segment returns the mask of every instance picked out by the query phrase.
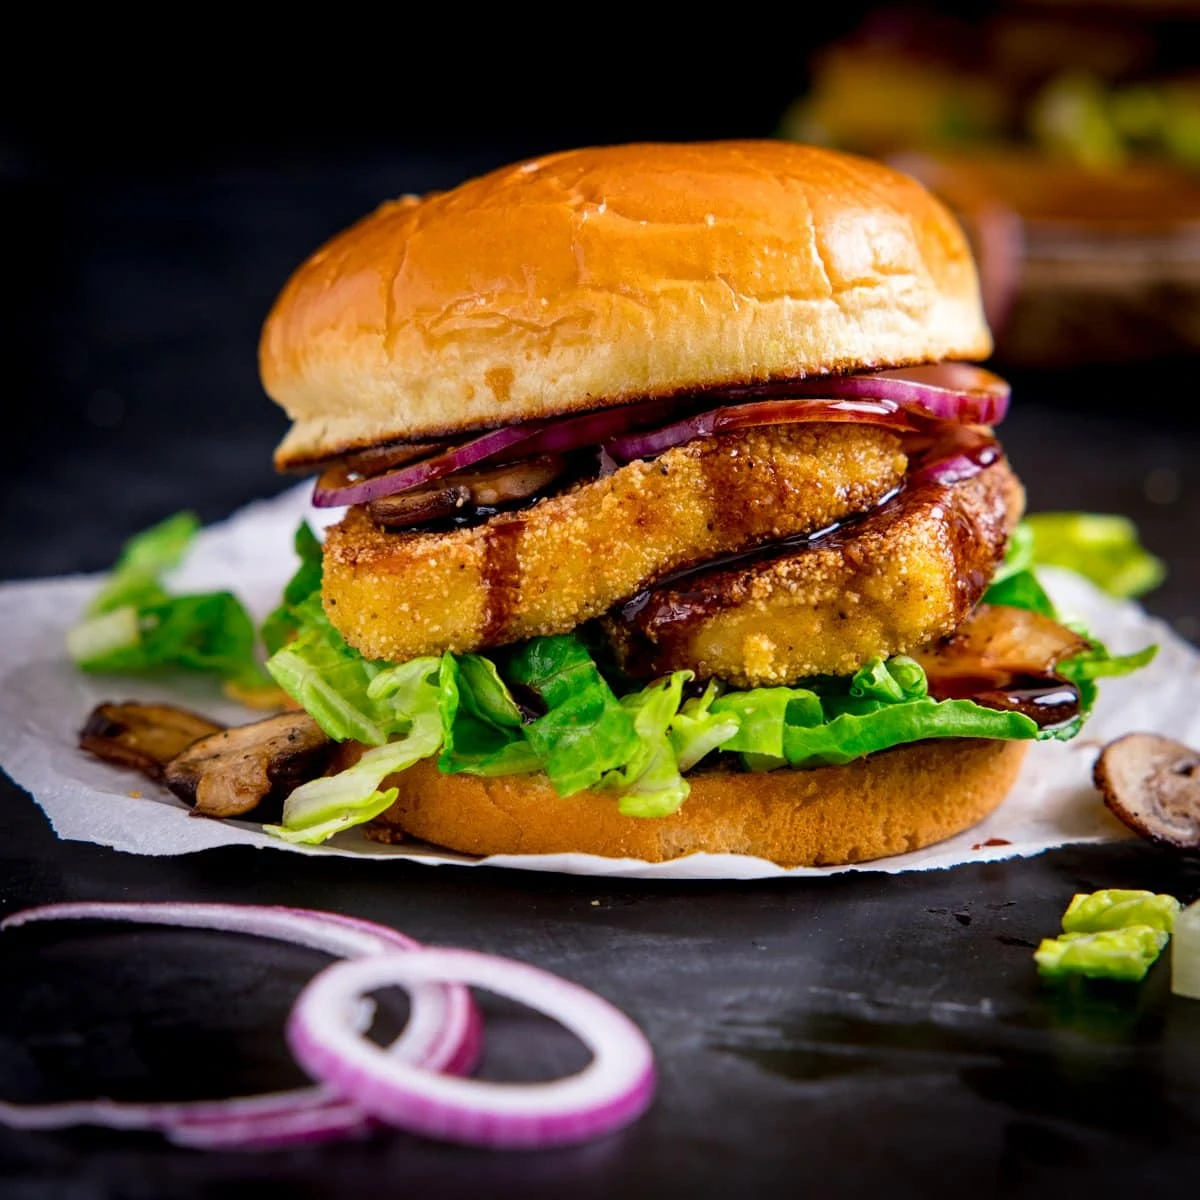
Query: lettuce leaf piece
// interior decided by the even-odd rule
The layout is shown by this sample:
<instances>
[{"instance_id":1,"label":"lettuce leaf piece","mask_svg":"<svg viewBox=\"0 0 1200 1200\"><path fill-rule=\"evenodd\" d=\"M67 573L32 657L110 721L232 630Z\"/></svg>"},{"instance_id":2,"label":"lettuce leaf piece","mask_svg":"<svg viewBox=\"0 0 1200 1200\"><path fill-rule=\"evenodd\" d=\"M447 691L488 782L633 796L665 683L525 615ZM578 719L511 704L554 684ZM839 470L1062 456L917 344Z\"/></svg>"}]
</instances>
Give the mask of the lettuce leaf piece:
<instances>
[{"instance_id":1,"label":"lettuce leaf piece","mask_svg":"<svg viewBox=\"0 0 1200 1200\"><path fill-rule=\"evenodd\" d=\"M93 616L131 605L137 607L161 604L169 598L162 584L163 576L182 562L200 527L198 519L194 513L185 511L176 514L134 536L125 543L113 568L103 586L93 598L86 611L86 616Z\"/></svg>"},{"instance_id":2,"label":"lettuce leaf piece","mask_svg":"<svg viewBox=\"0 0 1200 1200\"><path fill-rule=\"evenodd\" d=\"M319 804L322 810L332 814L323 820L314 820L306 824L297 824L295 828L284 825L266 825L262 827L265 832L287 842L316 845L353 826L366 823L391 807L398 795L398 788L392 787L385 791L377 789L365 795L357 795L347 786L344 795L335 795L331 790L322 797L312 800L314 812ZM324 783L325 779L311 781Z\"/></svg>"},{"instance_id":3,"label":"lettuce leaf piece","mask_svg":"<svg viewBox=\"0 0 1200 1200\"><path fill-rule=\"evenodd\" d=\"M1062 919L1062 931L1090 933L1106 929L1117 929L1132 925L1146 925L1169 933L1173 932L1175 918L1182 908L1180 901L1169 894L1155 894L1147 890L1104 889L1091 893L1079 893L1074 895Z\"/></svg>"},{"instance_id":4,"label":"lettuce leaf piece","mask_svg":"<svg viewBox=\"0 0 1200 1200\"><path fill-rule=\"evenodd\" d=\"M722 750L755 756L756 760L768 760L771 765L782 762L784 757L784 730L789 718L796 723L818 723L824 719L820 698L814 692L801 688L777 687L763 687L745 691L728 692L714 700L711 709L714 715L729 715L737 721L737 731L723 743Z\"/></svg>"},{"instance_id":5,"label":"lettuce leaf piece","mask_svg":"<svg viewBox=\"0 0 1200 1200\"><path fill-rule=\"evenodd\" d=\"M354 765L334 775L314 779L293 790L284 803L282 825L263 827L270 833L287 841L318 844L344 829L369 821L396 800L397 788L380 789L387 776L405 770L414 763L437 752L443 737L437 678L442 660L428 655L396 666L371 664L378 668L363 689L366 704L375 706L382 725L401 732L390 741L367 750ZM309 628L303 628L299 640L306 636Z\"/></svg>"},{"instance_id":6,"label":"lettuce leaf piece","mask_svg":"<svg viewBox=\"0 0 1200 1200\"><path fill-rule=\"evenodd\" d=\"M390 806L398 794L396 787L381 791L381 783L389 776L436 752L441 739L441 726L435 710L414 717L409 732L395 741L366 751L355 765L334 775L314 779L293 790L285 802L282 824L263 826L268 833L294 843L317 844L343 830L370 820Z\"/></svg>"},{"instance_id":7,"label":"lettuce leaf piece","mask_svg":"<svg viewBox=\"0 0 1200 1200\"><path fill-rule=\"evenodd\" d=\"M1002 582L1010 576L1021 572L1031 570L1034 566L1034 535L1033 530L1026 521L1021 521L1010 534L1003 561L991 580L993 585Z\"/></svg>"},{"instance_id":8,"label":"lettuce leaf piece","mask_svg":"<svg viewBox=\"0 0 1200 1200\"><path fill-rule=\"evenodd\" d=\"M389 664L370 661L348 646L326 617L317 592L292 608L298 624L298 634L267 660L266 669L279 686L308 712L328 735L338 740L353 739L372 746L384 745L397 725L395 707L375 702L368 694L369 684Z\"/></svg>"},{"instance_id":9,"label":"lettuce leaf piece","mask_svg":"<svg viewBox=\"0 0 1200 1200\"><path fill-rule=\"evenodd\" d=\"M1161 584L1166 575L1165 563L1141 546L1135 524L1124 516L1075 512L1054 512L1029 515L1022 524L1031 532L1033 563L1067 568L1083 575L1113 596L1126 599L1143 595Z\"/></svg>"},{"instance_id":10,"label":"lettuce leaf piece","mask_svg":"<svg viewBox=\"0 0 1200 1200\"><path fill-rule=\"evenodd\" d=\"M478 718L500 728L515 730L523 727L523 717L520 709L492 660L482 655L464 654L455 658L463 685L463 696L468 709Z\"/></svg>"},{"instance_id":11,"label":"lettuce leaf piece","mask_svg":"<svg viewBox=\"0 0 1200 1200\"><path fill-rule=\"evenodd\" d=\"M1095 680L1104 677L1116 677L1126 675L1149 664L1157 654L1158 645L1151 644L1136 652L1118 656L1111 655L1104 643L1093 640L1090 648L1079 655L1059 662L1055 668L1056 673L1074 684L1080 694L1080 711L1078 716L1067 725L1044 731L1041 737L1067 741L1079 732L1094 707L1099 692Z\"/></svg>"},{"instance_id":12,"label":"lettuce leaf piece","mask_svg":"<svg viewBox=\"0 0 1200 1200\"><path fill-rule=\"evenodd\" d=\"M1030 567L1018 565L1031 554L1036 557L1039 553L1034 532L1042 516L1038 515L1026 519L1018 529L1027 531L1021 541L1033 546L1033 550L1025 551L1010 544L1006 565L1018 568L1000 572L983 597L985 603L1028 609L1069 626L1091 643L1089 650L1055 665L1055 672L1075 685L1080 695L1080 713L1068 724L1041 731L1041 739L1068 740L1077 734L1090 715L1099 693L1095 680L1102 677L1126 675L1149 664L1157 654L1157 646L1152 644L1128 655L1114 655L1079 622L1065 621ZM1109 518L1095 518L1082 514L1047 514L1056 519L1049 527L1075 524L1077 518L1104 523ZM1088 561L1095 567L1097 559L1087 560L1081 549L1077 557L1077 571ZM1136 534L1130 524L1125 533L1132 536L1136 547ZM1118 522L1124 522L1124 518L1112 518Z\"/></svg>"},{"instance_id":13,"label":"lettuce leaf piece","mask_svg":"<svg viewBox=\"0 0 1200 1200\"><path fill-rule=\"evenodd\" d=\"M712 705L721 692L720 684L710 679L703 695L685 700L670 722L668 734L680 771L687 771L711 752L722 747L739 729L739 719L731 712L712 712Z\"/></svg>"},{"instance_id":14,"label":"lettuce leaf piece","mask_svg":"<svg viewBox=\"0 0 1200 1200\"><path fill-rule=\"evenodd\" d=\"M280 605L266 617L260 629L260 634L268 654L274 654L298 631L300 622L294 611L295 607L320 590L322 581L322 544L306 521L302 521L296 530L293 541L294 549L300 561L297 569L284 588Z\"/></svg>"},{"instance_id":15,"label":"lettuce leaf piece","mask_svg":"<svg viewBox=\"0 0 1200 1200\"><path fill-rule=\"evenodd\" d=\"M864 664L846 684L844 680L826 680L821 688L823 721L828 721L844 714L867 715L889 705L926 698L928 694L928 681L924 670L918 662L906 656L899 655L888 659L876 657ZM793 710L791 723L809 725L822 723L814 720L797 721Z\"/></svg>"},{"instance_id":16,"label":"lettuce leaf piece","mask_svg":"<svg viewBox=\"0 0 1200 1200\"><path fill-rule=\"evenodd\" d=\"M928 682L924 669L915 660L903 655L897 655L885 660L880 657L873 658L857 671L850 681L849 696L853 698L895 703L922 698L928 694Z\"/></svg>"},{"instance_id":17,"label":"lettuce leaf piece","mask_svg":"<svg viewBox=\"0 0 1200 1200\"><path fill-rule=\"evenodd\" d=\"M538 771L541 764L535 751L525 738L520 711L492 662L483 656L468 654L457 656L447 653L442 656L439 669L439 705L443 734L442 751L438 761L439 769L446 773L466 772L486 776L521 774Z\"/></svg>"},{"instance_id":18,"label":"lettuce leaf piece","mask_svg":"<svg viewBox=\"0 0 1200 1200\"><path fill-rule=\"evenodd\" d=\"M619 792L619 810L623 815L652 818L668 816L679 809L691 787L682 777L678 761L669 737L669 728L681 705L683 685L694 676L692 671L677 671L621 699L622 707L632 715L638 741L633 753L624 764L605 773L599 784L600 788Z\"/></svg>"},{"instance_id":19,"label":"lettuce leaf piece","mask_svg":"<svg viewBox=\"0 0 1200 1200\"><path fill-rule=\"evenodd\" d=\"M738 731L721 743L721 750L738 752L750 770L769 770L784 766L800 768L843 764L874 752L914 741L940 737L1035 738L1039 732L1037 724L1023 714L987 709L969 700L936 701L928 697L928 681L920 664L901 655L889 660L872 659L849 680L818 680L813 688L764 688L724 694L713 702L712 711L732 715L739 723Z\"/></svg>"},{"instance_id":20,"label":"lettuce leaf piece","mask_svg":"<svg viewBox=\"0 0 1200 1200\"><path fill-rule=\"evenodd\" d=\"M1171 936L1164 930L1140 923L1116 929L1104 929L1094 932L1067 932L1055 938L1043 939L1033 955L1040 975L1047 979L1058 980L1077 975L1134 982L1142 980Z\"/></svg>"},{"instance_id":21,"label":"lettuce leaf piece","mask_svg":"<svg viewBox=\"0 0 1200 1200\"><path fill-rule=\"evenodd\" d=\"M984 708L969 700L934 700L926 698L886 705L880 704L873 712L844 712L822 725L786 725L784 732L784 758L791 767L840 765L893 746L926 739L950 737L977 737L1021 740L1035 738L1039 732L1037 724L1022 714Z\"/></svg>"},{"instance_id":22,"label":"lettuce leaf piece","mask_svg":"<svg viewBox=\"0 0 1200 1200\"><path fill-rule=\"evenodd\" d=\"M127 541L109 577L91 601L83 617L66 634L67 651L80 669L93 673L137 674L172 668L211 673L248 690L262 687L267 681L257 658L254 625L240 601L228 591L182 595L170 595L163 578L182 562L200 527L192 512L179 512Z\"/></svg>"},{"instance_id":23,"label":"lettuce leaf piece","mask_svg":"<svg viewBox=\"0 0 1200 1200\"><path fill-rule=\"evenodd\" d=\"M983 597L983 603L1026 609L1055 620L1059 620L1056 607L1031 569L1023 569L1007 575L989 586Z\"/></svg>"},{"instance_id":24,"label":"lettuce leaf piece","mask_svg":"<svg viewBox=\"0 0 1200 1200\"><path fill-rule=\"evenodd\" d=\"M172 597L142 606L124 605L81 621L67 632L67 648L77 666L89 673L147 673L165 667L212 673L247 686L261 685L263 674L256 658L256 637L252 621L240 601L228 591Z\"/></svg>"},{"instance_id":25,"label":"lettuce leaf piece","mask_svg":"<svg viewBox=\"0 0 1200 1200\"><path fill-rule=\"evenodd\" d=\"M546 705L547 712L524 727L525 736L558 793L564 797L597 784L606 772L627 763L639 747L633 716L617 699L583 644L571 634L536 638L518 647L507 663L507 674L514 682L531 690Z\"/></svg>"}]
</instances>

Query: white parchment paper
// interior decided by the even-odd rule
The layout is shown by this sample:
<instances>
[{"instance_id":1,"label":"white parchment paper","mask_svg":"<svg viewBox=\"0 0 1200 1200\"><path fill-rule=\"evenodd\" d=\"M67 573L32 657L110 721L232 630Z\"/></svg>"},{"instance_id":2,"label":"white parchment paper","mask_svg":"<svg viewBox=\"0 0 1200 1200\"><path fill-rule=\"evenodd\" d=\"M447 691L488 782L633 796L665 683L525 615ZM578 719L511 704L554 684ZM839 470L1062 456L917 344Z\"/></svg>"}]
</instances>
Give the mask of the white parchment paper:
<instances>
[{"instance_id":1,"label":"white parchment paper","mask_svg":"<svg viewBox=\"0 0 1200 1200\"><path fill-rule=\"evenodd\" d=\"M857 866L787 869L751 856L700 854L663 864L579 854L473 857L419 845L381 846L352 829L319 847L294 846L269 837L251 822L196 819L169 793L137 775L96 760L77 749L77 731L94 705L107 700L159 700L182 704L233 724L259 716L223 700L217 687L203 678L189 678L165 684L130 678L84 676L73 668L64 651L64 636L99 583L98 577L76 577L6 584L0 590L0 765L39 802L59 836L146 855L177 855L224 845L249 845L292 854L411 860L429 864L483 865L588 875L685 879L741 879L828 874L849 870L901 872L1028 855L1064 844L1115 841L1131 835L1105 809L1091 783L1092 764L1102 743L1133 730L1151 730L1200 745L1200 653L1134 603L1113 601L1074 574L1047 571L1044 580L1065 613L1079 615L1116 652L1130 652L1153 640L1161 647L1154 664L1128 678L1101 681L1101 698L1084 732L1072 742L1033 745L1014 791L997 812L975 828L925 850ZM258 615L269 612L295 565L291 538L301 517L320 524L320 515L308 507L309 486L305 485L248 508L202 534L192 555L171 583L176 590L231 589Z\"/></svg>"}]
</instances>

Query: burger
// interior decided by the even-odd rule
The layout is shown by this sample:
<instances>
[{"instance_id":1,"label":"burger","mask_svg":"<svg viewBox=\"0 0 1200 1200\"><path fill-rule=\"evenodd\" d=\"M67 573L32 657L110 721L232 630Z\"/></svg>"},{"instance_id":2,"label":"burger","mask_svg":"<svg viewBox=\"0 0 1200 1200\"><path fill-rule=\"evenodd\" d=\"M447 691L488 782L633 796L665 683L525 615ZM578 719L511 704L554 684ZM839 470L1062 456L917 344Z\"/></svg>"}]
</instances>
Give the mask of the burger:
<instances>
[{"instance_id":1,"label":"burger","mask_svg":"<svg viewBox=\"0 0 1200 1200\"><path fill-rule=\"evenodd\" d=\"M554 154L496 170L441 193L390 201L317 251L287 282L267 318L259 347L262 384L292 420L274 459L279 470L316 475L313 504L334 520L319 539L304 525L296 541L304 562L268 623L269 671L309 728L286 734L315 752L306 781L291 773L276 836L315 843L357 824L378 840L415 839L474 855L580 853L660 861L698 852L755 855L785 865L851 863L914 850L976 824L1010 792L1031 741L1074 734L1095 694L1094 677L1132 666L1061 622L1022 557L1023 490L993 432L1008 408L1008 385L977 365L992 349L968 244L950 212L914 179L881 164L832 151L768 140L611 146Z\"/></svg>"}]
</instances>

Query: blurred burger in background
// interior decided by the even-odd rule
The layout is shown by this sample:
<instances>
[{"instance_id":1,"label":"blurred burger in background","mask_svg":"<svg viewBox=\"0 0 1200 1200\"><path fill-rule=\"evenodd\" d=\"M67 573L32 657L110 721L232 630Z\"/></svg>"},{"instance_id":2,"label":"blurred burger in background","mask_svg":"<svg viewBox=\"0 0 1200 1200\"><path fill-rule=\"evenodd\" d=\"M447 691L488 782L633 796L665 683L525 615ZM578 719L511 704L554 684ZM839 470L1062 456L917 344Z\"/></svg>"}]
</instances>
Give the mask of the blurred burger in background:
<instances>
[{"instance_id":1,"label":"blurred burger in background","mask_svg":"<svg viewBox=\"0 0 1200 1200\"><path fill-rule=\"evenodd\" d=\"M997 340L997 360L1007 366L1063 366L1186 356L1200 350L1200 81L1192 52L1200 9L1114 6L997 5L983 20L969 21L913 9L880 11L850 37L827 48L813 64L810 86L782 116L779 133L787 139L836 146L886 158L926 183L951 206L966 230L979 264L985 311Z\"/></svg>"}]
</instances>

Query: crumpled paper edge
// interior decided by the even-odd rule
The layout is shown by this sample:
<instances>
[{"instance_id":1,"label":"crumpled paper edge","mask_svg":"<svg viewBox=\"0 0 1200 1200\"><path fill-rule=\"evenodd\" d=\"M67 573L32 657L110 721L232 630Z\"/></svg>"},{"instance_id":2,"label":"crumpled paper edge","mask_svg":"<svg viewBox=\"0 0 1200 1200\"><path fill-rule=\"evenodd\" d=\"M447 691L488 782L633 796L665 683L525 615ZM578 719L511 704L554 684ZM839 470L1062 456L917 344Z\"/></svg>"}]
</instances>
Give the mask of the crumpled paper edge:
<instances>
[{"instance_id":1,"label":"crumpled paper edge","mask_svg":"<svg viewBox=\"0 0 1200 1200\"><path fill-rule=\"evenodd\" d=\"M256 716L224 700L212 682L201 678L162 680L87 677L74 669L65 655L62 638L100 581L95 575L0 584L0 629L5 630L0 672L0 765L37 800L60 838L88 842L142 855L176 855L236 844L304 855L411 861L428 865L482 866L605 877L707 880L822 876L854 871L895 873L1030 856L1060 845L1113 842L1133 835L1104 808L1090 778L1098 748L1119 735L1144 728L1193 743L1200 741L1200 653L1133 602L1114 600L1070 572L1046 571L1045 582L1064 612L1080 616L1116 652L1129 652L1155 640L1161 649L1153 665L1128 678L1101 681L1101 698L1083 734L1071 742L1034 744L1008 801L980 824L933 847L890 858L837 866L784 868L766 860L737 854L696 854L662 864L581 854L468 856L415 844L391 846L370 841L358 830L348 831L322 846L293 845L268 836L255 823L196 819L180 801L147 780L91 758L76 748L77 730L96 703L108 699L162 700L191 707L232 723ZM294 566L290 537L301 518L320 527L330 516L309 508L307 484L256 504L205 530L172 587L180 591L229 587L259 616L269 610Z\"/></svg>"}]
</instances>

